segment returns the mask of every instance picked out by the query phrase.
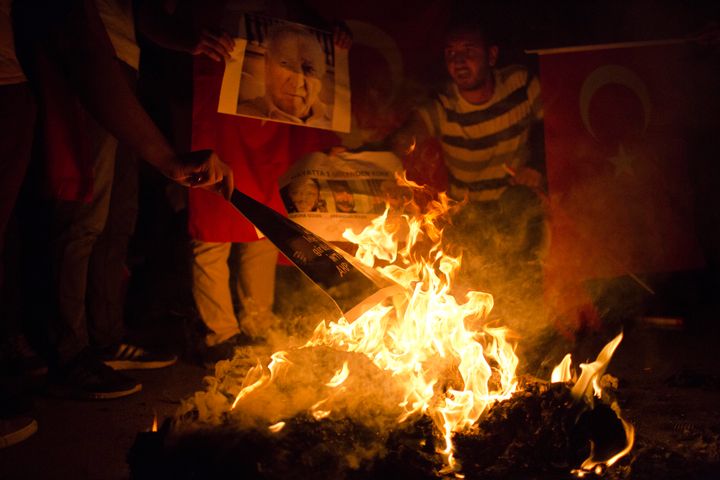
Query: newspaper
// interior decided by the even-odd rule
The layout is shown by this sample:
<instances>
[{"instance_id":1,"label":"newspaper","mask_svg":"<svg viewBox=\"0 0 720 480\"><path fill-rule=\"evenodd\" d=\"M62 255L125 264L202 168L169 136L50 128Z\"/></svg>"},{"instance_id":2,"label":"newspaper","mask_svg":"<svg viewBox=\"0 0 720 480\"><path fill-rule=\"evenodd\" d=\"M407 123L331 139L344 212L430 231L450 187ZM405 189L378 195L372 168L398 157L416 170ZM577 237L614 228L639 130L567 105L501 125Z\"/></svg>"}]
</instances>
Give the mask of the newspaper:
<instances>
[{"instance_id":1,"label":"newspaper","mask_svg":"<svg viewBox=\"0 0 720 480\"><path fill-rule=\"evenodd\" d=\"M329 241L345 241L342 234L348 227L357 233L370 224L371 220L383 214L387 207L400 214L405 206L411 202L412 194L408 189L399 185L396 176L402 169L402 164L398 157L390 152L379 152L343 153L332 157L321 152L315 152L299 160L279 180L280 192L290 219Z\"/></svg>"}]
</instances>

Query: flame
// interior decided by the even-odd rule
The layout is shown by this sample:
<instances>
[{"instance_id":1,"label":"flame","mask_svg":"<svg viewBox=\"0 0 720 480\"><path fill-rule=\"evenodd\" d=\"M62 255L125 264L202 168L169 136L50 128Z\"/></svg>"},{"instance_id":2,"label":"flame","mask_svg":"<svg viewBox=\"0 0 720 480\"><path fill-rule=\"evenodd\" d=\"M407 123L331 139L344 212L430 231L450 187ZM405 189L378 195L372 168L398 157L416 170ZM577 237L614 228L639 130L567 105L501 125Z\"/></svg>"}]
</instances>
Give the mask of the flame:
<instances>
[{"instance_id":1,"label":"flame","mask_svg":"<svg viewBox=\"0 0 720 480\"><path fill-rule=\"evenodd\" d=\"M604 346L595 361L589 364L580 364L582 373L573 386L571 392L572 397L577 401L583 401L592 407L596 398L602 398L603 391L600 385L600 380L606 369L616 349L622 340L623 334L621 333ZM590 456L582 464L580 468L571 472L579 478L584 478L588 473L592 472L599 475L631 451L634 444L634 427L621 416L620 406L613 400L609 406L615 413L622 425L625 433L626 443L625 447L607 459L596 458L595 445L591 440ZM551 382L567 382L575 376L571 371L571 359L568 353L552 372Z\"/></svg>"},{"instance_id":2,"label":"flame","mask_svg":"<svg viewBox=\"0 0 720 480\"><path fill-rule=\"evenodd\" d=\"M153 432L157 432L158 430L158 422L157 413L154 411L152 424L151 427L150 431Z\"/></svg>"},{"instance_id":3,"label":"flame","mask_svg":"<svg viewBox=\"0 0 720 480\"><path fill-rule=\"evenodd\" d=\"M584 399L589 405L593 405L593 397L592 392L598 397L600 397L601 390L596 381L603 375L612 356L615 350L623 338L623 334L621 332L603 348L595 361L589 364L580 364L581 374L571 391L573 397L577 400Z\"/></svg>"},{"instance_id":4,"label":"flame","mask_svg":"<svg viewBox=\"0 0 720 480\"><path fill-rule=\"evenodd\" d=\"M340 385L348 378L349 374L348 362L345 361L342 368L338 370L331 380L325 385L332 388L338 387Z\"/></svg>"},{"instance_id":5,"label":"flame","mask_svg":"<svg viewBox=\"0 0 720 480\"><path fill-rule=\"evenodd\" d=\"M571 354L567 353L563 359L553 370L551 376L551 383L556 383L567 382L572 379L571 368Z\"/></svg>"},{"instance_id":6,"label":"flame","mask_svg":"<svg viewBox=\"0 0 720 480\"><path fill-rule=\"evenodd\" d=\"M611 466L631 451L634 444L634 427L620 416L620 409L615 401L611 406L622 423L625 432L626 440L626 446L621 450L609 458L604 460L598 459L595 458L595 449L591 441L591 449L590 456L581 464L581 471L597 471L599 467L601 472L606 468Z\"/></svg>"},{"instance_id":7,"label":"flame","mask_svg":"<svg viewBox=\"0 0 720 480\"><path fill-rule=\"evenodd\" d=\"M308 341L300 348L325 347L338 351L362 354L380 369L389 372L402 390L398 423L426 414L433 421L439 441L438 453L444 457L447 467L441 472L463 478L454 455L453 435L473 426L494 403L509 398L517 389L516 371L518 364L515 346L508 341L508 328L487 326L487 316L493 307L493 296L487 293L471 291L461 297L452 292L453 279L461 264L461 257L446 250L442 243L443 223L454 202L441 193L438 199L430 201L423 215L392 214L389 208L360 233L347 230L343 236L358 246L356 257L366 265L389 277L404 288L389 301L377 304L351 323L344 316L332 322L320 322ZM266 370L260 362L249 370L238 391L233 390L231 411L246 397L276 380L290 363L285 351L274 353ZM582 374L571 390L576 401L585 401L592 405L594 395L602 394L598 382L623 335L619 335L603 349L595 362L581 365ZM351 374L347 360L319 390L321 398L305 409L317 420L328 418L333 413L333 401L346 391L345 383ZM610 465L632 448L633 427L623 421L629 445L611 459L600 461L590 457L583 465L582 470ZM571 357L567 355L553 373L552 382L568 382L575 378L571 371ZM285 423L278 422L268 427L272 432L280 431ZM418 185L405 181L405 186L419 190ZM375 265L380 260L384 266Z\"/></svg>"},{"instance_id":8,"label":"flame","mask_svg":"<svg viewBox=\"0 0 720 480\"><path fill-rule=\"evenodd\" d=\"M343 318L329 324L321 323L305 346L325 346L344 351L364 353L377 367L391 372L405 390L404 399L400 405L404 411L397 421L402 422L415 415L426 414L432 418L445 445L440 451L450 467L454 466L452 434L474 424L493 402L509 398L517 387L515 372L518 362L514 347L506 339L507 329L485 327L482 322L493 307L492 295L480 292L470 292L460 301L450 294L453 277L461 263L460 257L448 254L441 247L442 231L437 222L449 209L450 201L442 194L439 200L431 203L426 214L418 217L402 216L405 228L396 228L398 217L393 219L393 228L389 227L389 209L361 233L345 232L344 237L358 245L356 257L372 268L379 259L392 264L377 269L406 288L405 295L395 298L392 305L381 304L371 309L351 324ZM311 409L316 418L327 411L316 405Z\"/></svg>"},{"instance_id":9,"label":"flame","mask_svg":"<svg viewBox=\"0 0 720 480\"><path fill-rule=\"evenodd\" d=\"M287 351L279 351L272 354L270 364L268 365L269 375L265 373L262 364L258 361L255 367L251 368L248 372L243 383L241 390L236 396L234 401L230 409L234 410L240 400L262 386L266 384L266 382L271 381L278 375L282 367L290 363L287 357Z\"/></svg>"},{"instance_id":10,"label":"flame","mask_svg":"<svg viewBox=\"0 0 720 480\"><path fill-rule=\"evenodd\" d=\"M280 431L284 428L285 424L285 422L281 421L269 426L268 428L271 432L276 433Z\"/></svg>"}]
</instances>

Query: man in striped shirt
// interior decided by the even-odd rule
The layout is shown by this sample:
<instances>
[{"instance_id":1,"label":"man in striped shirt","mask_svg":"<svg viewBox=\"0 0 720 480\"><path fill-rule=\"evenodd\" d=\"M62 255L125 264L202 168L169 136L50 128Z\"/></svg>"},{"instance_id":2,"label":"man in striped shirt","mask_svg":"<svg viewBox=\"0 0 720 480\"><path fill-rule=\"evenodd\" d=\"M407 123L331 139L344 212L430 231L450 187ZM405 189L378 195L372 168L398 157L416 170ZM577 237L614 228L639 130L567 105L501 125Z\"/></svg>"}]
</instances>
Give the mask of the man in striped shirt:
<instances>
[{"instance_id":1,"label":"man in striped shirt","mask_svg":"<svg viewBox=\"0 0 720 480\"><path fill-rule=\"evenodd\" d=\"M481 27L465 21L449 27L445 44L445 64L452 81L423 106L417 109L397 139L412 139L411 144L422 146L425 138L434 137L440 141L449 182L449 196L460 201L467 195L471 202L497 201L509 185L524 185L533 189L539 188L543 182L541 167L533 166L529 137L542 122L539 81L524 67L516 64L497 69L498 48ZM423 166L409 165L411 171Z\"/></svg>"},{"instance_id":2,"label":"man in striped shirt","mask_svg":"<svg viewBox=\"0 0 720 480\"><path fill-rule=\"evenodd\" d=\"M511 326L526 333L541 322L530 321L539 310L538 302L542 297L542 287L540 261L548 237L540 193L544 185L542 145L534 140L542 137L542 111L539 80L523 66L513 65L502 68L497 67L498 47L482 27L467 16L451 24L447 31L444 49L445 65L451 81L411 115L407 124L390 138L394 152L405 158L409 178L439 187L436 150L427 147L433 138L439 145L448 182L447 191L452 199L469 201L452 217L453 228L446 230L445 239L464 249L462 282L475 289L486 289L498 298L495 310L504 319L527 319L529 324Z\"/></svg>"}]
</instances>

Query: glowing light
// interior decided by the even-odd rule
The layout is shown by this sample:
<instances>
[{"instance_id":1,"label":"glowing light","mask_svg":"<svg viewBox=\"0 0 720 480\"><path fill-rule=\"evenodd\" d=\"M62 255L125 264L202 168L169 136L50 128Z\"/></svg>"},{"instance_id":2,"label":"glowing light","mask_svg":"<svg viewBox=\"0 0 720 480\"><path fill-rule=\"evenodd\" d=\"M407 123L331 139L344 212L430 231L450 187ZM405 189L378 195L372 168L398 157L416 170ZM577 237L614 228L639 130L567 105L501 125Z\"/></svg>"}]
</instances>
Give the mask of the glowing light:
<instances>
[{"instance_id":1,"label":"glowing light","mask_svg":"<svg viewBox=\"0 0 720 480\"><path fill-rule=\"evenodd\" d=\"M571 369L572 360L571 359L571 354L566 354L561 363L554 368L551 375L551 383L569 382L572 378Z\"/></svg>"},{"instance_id":2,"label":"glowing light","mask_svg":"<svg viewBox=\"0 0 720 480\"><path fill-rule=\"evenodd\" d=\"M269 426L268 428L271 432L276 433L280 431L285 427L286 423L282 421L281 421Z\"/></svg>"},{"instance_id":3,"label":"glowing light","mask_svg":"<svg viewBox=\"0 0 720 480\"><path fill-rule=\"evenodd\" d=\"M349 374L348 362L345 361L342 368L338 370L331 380L325 385L332 388L338 387L340 385L348 378Z\"/></svg>"}]
</instances>

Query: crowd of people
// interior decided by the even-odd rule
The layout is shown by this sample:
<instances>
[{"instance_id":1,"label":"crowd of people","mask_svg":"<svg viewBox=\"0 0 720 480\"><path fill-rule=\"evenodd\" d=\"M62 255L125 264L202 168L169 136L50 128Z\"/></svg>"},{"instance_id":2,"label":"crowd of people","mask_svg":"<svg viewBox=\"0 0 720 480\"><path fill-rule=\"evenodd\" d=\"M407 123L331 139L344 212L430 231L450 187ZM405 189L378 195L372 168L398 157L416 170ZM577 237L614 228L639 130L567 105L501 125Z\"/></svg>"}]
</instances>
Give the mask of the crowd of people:
<instances>
[{"instance_id":1,"label":"crowd of people","mask_svg":"<svg viewBox=\"0 0 720 480\"><path fill-rule=\"evenodd\" d=\"M112 399L137 393L143 386L120 370L170 367L178 356L154 351L129 342L124 329L123 275L138 208L137 159L147 162L177 184L188 188L188 229L191 238L192 292L199 317L205 326L204 360L213 362L231 356L236 346L262 340L267 331L283 324L273 311L277 249L225 202L235 186L275 209L284 210L276 180L296 157L340 145L336 136L307 127L327 118L317 100L324 62L313 38L307 39L309 54L287 43L287 29L271 30L267 58L267 94L237 109L263 108L264 116L308 125L266 122L250 118L233 118L236 135L229 139L220 119L193 132L192 153L181 153L171 146L133 92L139 66L138 33L158 46L220 62L230 58L235 43L230 36L210 27L185 31L175 19L177 2L114 0L0 0L0 251L11 227L11 218L23 182L37 184L51 201L42 204L48 219L47 253L37 252L38 258L47 258L47 287L22 294L50 307L46 343L32 345L48 368L48 391L57 396L90 399ZM458 216L458 223L481 217L511 224L512 235L528 230L528 241L518 253L535 264L541 253L543 216L538 194L543 188L542 162L530 140L542 119L538 80L523 66L496 68L498 48L491 36L472 19L462 18L449 26L445 46L445 65L450 78L449 85L409 115L408 123L385 141L385 147L405 160L410 179L427 180L424 150L432 140L439 142L451 198L469 203ZM3 348L3 370L15 376L28 373L11 360L33 356L16 316L5 307L0 322ZM36 421L18 411L15 392L1 392L0 448L24 440L37 429ZM317 26L316 17L279 2L268 2L251 12ZM286 195L299 211L321 211L316 182L290 187ZM337 210L352 214L356 207L347 181L329 182ZM18 287L6 260L0 273L3 298ZM351 33L340 25L333 28L335 48L350 48ZM526 211L531 215L517 215L517 207L508 207L509 196ZM234 311L233 293L241 300L241 313ZM222 161L232 149L234 162ZM232 269L238 281L231 284Z\"/></svg>"}]
</instances>

